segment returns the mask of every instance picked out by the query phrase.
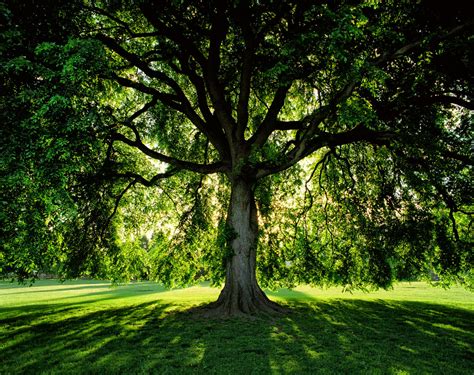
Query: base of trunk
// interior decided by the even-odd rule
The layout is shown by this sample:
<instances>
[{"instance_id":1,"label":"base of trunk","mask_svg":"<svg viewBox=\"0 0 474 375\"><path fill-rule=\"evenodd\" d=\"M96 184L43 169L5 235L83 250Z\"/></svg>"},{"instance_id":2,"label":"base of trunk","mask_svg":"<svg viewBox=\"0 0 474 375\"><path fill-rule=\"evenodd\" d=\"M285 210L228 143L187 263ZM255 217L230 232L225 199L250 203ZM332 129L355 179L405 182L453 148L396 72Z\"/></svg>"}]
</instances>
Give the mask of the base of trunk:
<instances>
[{"instance_id":1,"label":"base of trunk","mask_svg":"<svg viewBox=\"0 0 474 375\"><path fill-rule=\"evenodd\" d=\"M288 313L288 309L270 300L258 286L251 288L231 288L227 286L222 290L218 300L206 306L201 310L204 317L217 317L221 318L232 317L247 317L260 314L271 315Z\"/></svg>"}]
</instances>

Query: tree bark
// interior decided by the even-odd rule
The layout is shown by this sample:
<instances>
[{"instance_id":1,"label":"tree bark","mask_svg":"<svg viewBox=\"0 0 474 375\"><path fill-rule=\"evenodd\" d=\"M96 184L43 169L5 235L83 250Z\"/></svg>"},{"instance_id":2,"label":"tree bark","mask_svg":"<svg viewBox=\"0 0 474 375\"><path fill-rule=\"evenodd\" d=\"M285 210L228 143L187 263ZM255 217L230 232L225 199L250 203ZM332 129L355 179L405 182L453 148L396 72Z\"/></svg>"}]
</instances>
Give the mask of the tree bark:
<instances>
[{"instance_id":1,"label":"tree bark","mask_svg":"<svg viewBox=\"0 0 474 375\"><path fill-rule=\"evenodd\" d=\"M225 285L217 301L209 306L209 311L218 316L234 316L260 313L258 312L269 313L284 312L283 308L276 303L269 300L258 284L256 277L256 251L258 240L258 219L252 183L241 178L232 181L231 197L228 211L227 224L232 236L228 245L230 254L226 263L226 278Z\"/></svg>"}]
</instances>

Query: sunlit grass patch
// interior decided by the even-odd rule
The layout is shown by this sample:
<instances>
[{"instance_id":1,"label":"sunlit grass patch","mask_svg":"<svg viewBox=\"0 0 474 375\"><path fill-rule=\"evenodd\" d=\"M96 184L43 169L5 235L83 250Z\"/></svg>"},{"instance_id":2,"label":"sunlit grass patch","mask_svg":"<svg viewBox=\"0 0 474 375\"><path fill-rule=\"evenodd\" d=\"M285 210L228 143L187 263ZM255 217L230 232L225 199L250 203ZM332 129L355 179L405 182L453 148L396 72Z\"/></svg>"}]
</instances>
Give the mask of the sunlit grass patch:
<instances>
[{"instance_id":1,"label":"sunlit grass patch","mask_svg":"<svg viewBox=\"0 0 474 375\"><path fill-rule=\"evenodd\" d=\"M169 291L154 283L133 283L113 288L106 282L73 281L62 284L52 281L42 281L29 288L6 283L0 283L0 373L10 374L23 373L96 373L241 374L292 373L409 374L428 373L471 374L474 367L474 294L458 288L448 290L436 289L421 283L401 284L389 292L342 294L339 289L323 290L300 286L293 291L282 290L268 293L272 298L292 306L292 313L285 316L261 317L251 320L211 320L197 317L187 312L188 308L217 299L218 290L203 286Z\"/></svg>"}]
</instances>

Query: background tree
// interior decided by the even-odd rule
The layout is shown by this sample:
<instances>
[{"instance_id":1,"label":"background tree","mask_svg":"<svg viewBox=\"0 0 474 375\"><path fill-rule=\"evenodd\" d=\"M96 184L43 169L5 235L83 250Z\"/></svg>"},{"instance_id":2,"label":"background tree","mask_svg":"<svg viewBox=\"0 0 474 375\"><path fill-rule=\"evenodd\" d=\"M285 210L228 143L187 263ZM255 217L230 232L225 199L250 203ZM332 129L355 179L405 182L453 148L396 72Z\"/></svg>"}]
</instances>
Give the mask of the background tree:
<instances>
[{"instance_id":1,"label":"background tree","mask_svg":"<svg viewBox=\"0 0 474 375\"><path fill-rule=\"evenodd\" d=\"M58 251L70 276L81 272L126 274L125 263L163 281L185 283L202 278L226 282L213 310L218 315L280 310L264 294L257 282L257 272L262 283L341 283L352 287L388 286L398 274L415 274L430 268L447 278L472 279L472 238L469 231L472 214L472 12L467 8L408 2L263 2L103 2L82 3L77 23L82 45L96 65L72 64L74 72L66 71L66 77L82 77L71 86L80 90L91 81L96 82L89 92L71 94L83 101L70 106L74 119L84 119L83 107L96 116L81 131L96 129L87 144L98 144L92 159L82 158L83 169L64 172L75 177L65 184L73 201L71 219L61 232L62 243ZM155 198L140 187L157 187ZM123 262L139 250L134 263ZM153 206L153 212L143 212L143 206ZM153 229L142 218L152 218ZM17 270L10 260L8 269Z\"/></svg>"}]
</instances>

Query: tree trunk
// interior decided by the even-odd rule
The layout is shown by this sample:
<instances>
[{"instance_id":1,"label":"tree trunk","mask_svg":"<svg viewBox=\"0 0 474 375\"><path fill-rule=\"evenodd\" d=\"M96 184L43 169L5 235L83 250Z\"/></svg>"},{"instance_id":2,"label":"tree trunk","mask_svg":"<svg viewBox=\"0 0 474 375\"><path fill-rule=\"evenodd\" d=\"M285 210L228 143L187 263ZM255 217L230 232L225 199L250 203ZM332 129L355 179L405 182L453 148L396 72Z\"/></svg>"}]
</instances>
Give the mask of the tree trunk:
<instances>
[{"instance_id":1,"label":"tree trunk","mask_svg":"<svg viewBox=\"0 0 474 375\"><path fill-rule=\"evenodd\" d=\"M274 302L270 301L258 284L256 278L256 250L258 239L258 220L253 188L251 183L242 179L232 181L232 188L227 220L227 224L232 234L229 245L232 255L228 258L226 266L226 280L225 285L217 301L210 305L210 310L217 315L231 316L251 314L262 312L268 313L283 312L283 308Z\"/></svg>"}]
</instances>

